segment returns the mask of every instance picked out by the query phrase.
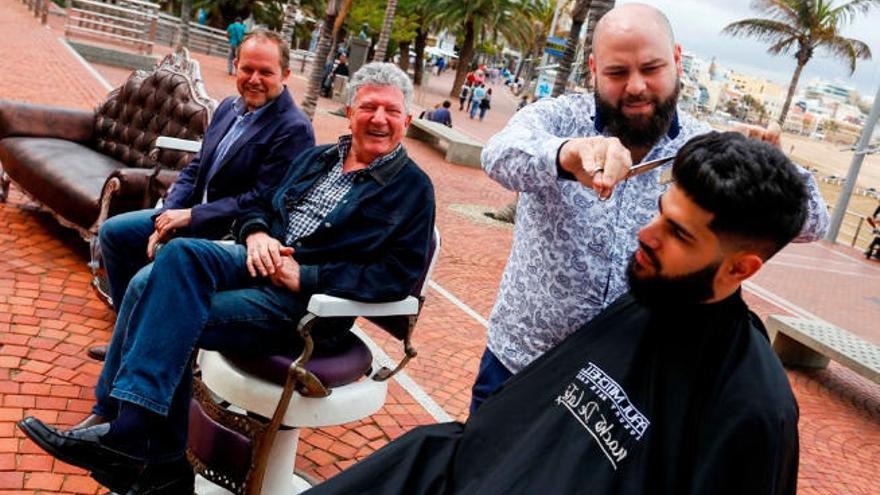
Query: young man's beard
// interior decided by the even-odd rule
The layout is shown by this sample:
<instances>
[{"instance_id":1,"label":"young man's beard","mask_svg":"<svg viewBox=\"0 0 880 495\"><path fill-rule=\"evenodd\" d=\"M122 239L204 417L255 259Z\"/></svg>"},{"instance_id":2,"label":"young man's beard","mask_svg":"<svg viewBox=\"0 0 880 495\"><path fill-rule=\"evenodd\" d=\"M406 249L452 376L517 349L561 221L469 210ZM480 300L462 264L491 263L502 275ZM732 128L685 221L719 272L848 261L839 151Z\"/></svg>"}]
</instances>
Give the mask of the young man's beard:
<instances>
[{"instance_id":1,"label":"young man's beard","mask_svg":"<svg viewBox=\"0 0 880 495\"><path fill-rule=\"evenodd\" d=\"M701 303L711 299L714 295L713 281L720 265L720 261L714 262L705 267L694 272L678 276L665 276L660 274L657 264L658 273L648 277L639 277L636 273L638 263L633 255L627 268L627 274L631 295L641 303L651 306L660 306Z\"/></svg>"},{"instance_id":2,"label":"young man's beard","mask_svg":"<svg viewBox=\"0 0 880 495\"><path fill-rule=\"evenodd\" d=\"M644 99L638 99L622 97L620 102L616 106L604 99L598 89L595 94L596 104L606 123L607 134L618 138L625 147L652 147L668 129L675 113L680 90L680 82L677 77L673 92L666 100L661 100L656 96L646 99L654 104L654 113L648 117L639 119L627 117L622 110L623 105L628 102L644 101Z\"/></svg>"}]
</instances>

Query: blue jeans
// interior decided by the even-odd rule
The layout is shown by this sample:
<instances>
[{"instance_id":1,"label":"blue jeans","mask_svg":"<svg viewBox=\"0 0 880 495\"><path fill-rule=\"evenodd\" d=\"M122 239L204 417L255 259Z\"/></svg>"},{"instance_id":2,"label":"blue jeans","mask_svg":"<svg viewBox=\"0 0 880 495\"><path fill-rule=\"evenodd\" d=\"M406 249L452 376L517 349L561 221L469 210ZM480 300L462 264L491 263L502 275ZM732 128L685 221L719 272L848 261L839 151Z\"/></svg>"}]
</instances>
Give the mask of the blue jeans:
<instances>
[{"instance_id":1,"label":"blue jeans","mask_svg":"<svg viewBox=\"0 0 880 495\"><path fill-rule=\"evenodd\" d=\"M245 267L246 253L244 246L224 244L198 239L173 239L159 252L154 263L143 268L133 277L123 298L106 360L96 388L96 404L92 412L111 419L117 416L120 400L132 403L167 417L169 426L179 437L180 452L185 447L191 380L191 356L197 347L213 350L225 350L262 355L293 351L301 344L294 326L305 313L307 302L299 295L251 277ZM349 319L343 326L346 331L351 323Z\"/></svg>"},{"instance_id":2,"label":"blue jeans","mask_svg":"<svg viewBox=\"0 0 880 495\"><path fill-rule=\"evenodd\" d=\"M489 396L509 379L514 375L508 370L487 347L482 356L478 373L472 388L472 399L470 407L470 414L473 415L482 404Z\"/></svg>"},{"instance_id":3,"label":"blue jeans","mask_svg":"<svg viewBox=\"0 0 880 495\"><path fill-rule=\"evenodd\" d=\"M233 75L235 67L234 66L234 62L238 55L238 46L234 46L230 45L227 57L227 67L229 75Z\"/></svg>"},{"instance_id":4,"label":"blue jeans","mask_svg":"<svg viewBox=\"0 0 880 495\"><path fill-rule=\"evenodd\" d=\"M479 112L479 120L482 121L484 117L488 110L488 108L486 108L480 107Z\"/></svg>"},{"instance_id":5,"label":"blue jeans","mask_svg":"<svg viewBox=\"0 0 880 495\"><path fill-rule=\"evenodd\" d=\"M99 241L101 252L108 278L113 305L118 314L129 283L138 271L150 262L146 254L148 240L154 229L152 218L158 212L155 208L124 213L111 217L101 225L99 232Z\"/></svg>"},{"instance_id":6,"label":"blue jeans","mask_svg":"<svg viewBox=\"0 0 880 495\"><path fill-rule=\"evenodd\" d=\"M479 101L477 100L472 100L472 104L470 108L470 118L472 119L475 117L476 113L479 108Z\"/></svg>"}]
</instances>

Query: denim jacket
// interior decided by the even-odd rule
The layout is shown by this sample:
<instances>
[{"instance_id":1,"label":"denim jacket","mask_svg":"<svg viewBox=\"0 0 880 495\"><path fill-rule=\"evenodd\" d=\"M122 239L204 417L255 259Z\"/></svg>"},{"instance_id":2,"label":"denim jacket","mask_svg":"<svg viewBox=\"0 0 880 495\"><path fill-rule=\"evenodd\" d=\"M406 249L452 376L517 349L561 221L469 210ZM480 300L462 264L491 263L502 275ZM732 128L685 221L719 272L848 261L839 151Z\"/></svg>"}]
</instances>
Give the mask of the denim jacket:
<instances>
[{"instance_id":1,"label":"denim jacket","mask_svg":"<svg viewBox=\"0 0 880 495\"><path fill-rule=\"evenodd\" d=\"M397 158L359 176L351 190L337 207L327 215L318 230L294 243L294 258L300 265L300 281L302 294L324 293L335 296L364 301L380 302L400 299L410 294L427 266L429 247L432 240L435 212L434 192L430 179L403 151ZM244 213L232 227L237 241L244 244L248 235L261 230L280 240L285 238L289 207L304 195L340 159L336 145L323 145L303 152L293 163L279 186L255 208Z\"/></svg>"}]
</instances>

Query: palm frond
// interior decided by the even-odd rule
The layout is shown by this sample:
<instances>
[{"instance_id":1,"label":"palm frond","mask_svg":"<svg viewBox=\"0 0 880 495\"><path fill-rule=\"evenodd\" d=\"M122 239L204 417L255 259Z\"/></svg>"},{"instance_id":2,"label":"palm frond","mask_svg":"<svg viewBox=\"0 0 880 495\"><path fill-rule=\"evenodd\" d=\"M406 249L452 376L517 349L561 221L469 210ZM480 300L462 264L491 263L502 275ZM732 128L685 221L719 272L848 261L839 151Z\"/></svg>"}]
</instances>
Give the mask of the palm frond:
<instances>
[{"instance_id":1,"label":"palm frond","mask_svg":"<svg viewBox=\"0 0 880 495\"><path fill-rule=\"evenodd\" d=\"M775 43L782 39L794 36L801 34L791 26L780 21L756 18L745 19L728 24L721 33L736 37L751 37L763 42Z\"/></svg>"},{"instance_id":2,"label":"palm frond","mask_svg":"<svg viewBox=\"0 0 880 495\"><path fill-rule=\"evenodd\" d=\"M783 22L790 23L796 23L799 19L799 13L798 6L790 0L753 0L750 5L751 8L766 14L770 18Z\"/></svg>"},{"instance_id":3,"label":"palm frond","mask_svg":"<svg viewBox=\"0 0 880 495\"><path fill-rule=\"evenodd\" d=\"M871 58L871 51L868 45L858 40L851 39L838 36L827 40L820 45L822 49L828 52L835 57L847 63L851 74L855 71L857 60L862 59L866 60Z\"/></svg>"},{"instance_id":4,"label":"palm frond","mask_svg":"<svg viewBox=\"0 0 880 495\"><path fill-rule=\"evenodd\" d=\"M788 37L777 42L771 45L768 49L768 53L773 54L771 55L787 54L794 50L797 47L799 39L796 37Z\"/></svg>"},{"instance_id":5,"label":"palm frond","mask_svg":"<svg viewBox=\"0 0 880 495\"><path fill-rule=\"evenodd\" d=\"M838 21L838 25L843 24L849 24L860 15L864 15L869 13L872 8L880 8L880 0L852 0L847 3L830 10L828 14Z\"/></svg>"}]
</instances>

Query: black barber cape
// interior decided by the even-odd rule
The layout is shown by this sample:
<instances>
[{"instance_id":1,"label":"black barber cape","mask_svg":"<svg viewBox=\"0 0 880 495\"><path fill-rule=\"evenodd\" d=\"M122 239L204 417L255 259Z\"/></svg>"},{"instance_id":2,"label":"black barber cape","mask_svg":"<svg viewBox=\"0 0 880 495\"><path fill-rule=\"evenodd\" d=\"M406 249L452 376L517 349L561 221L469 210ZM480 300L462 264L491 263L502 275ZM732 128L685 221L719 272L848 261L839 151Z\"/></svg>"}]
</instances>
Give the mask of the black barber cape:
<instances>
[{"instance_id":1,"label":"black barber cape","mask_svg":"<svg viewBox=\"0 0 880 495\"><path fill-rule=\"evenodd\" d=\"M666 310L652 310L625 295L557 347L528 366L491 397L466 424L448 423L417 428L307 494L332 494L507 494L727 494L748 495L796 493L798 463L797 406L783 369L771 349L763 326L737 293L720 303L680 306Z\"/></svg>"}]
</instances>

